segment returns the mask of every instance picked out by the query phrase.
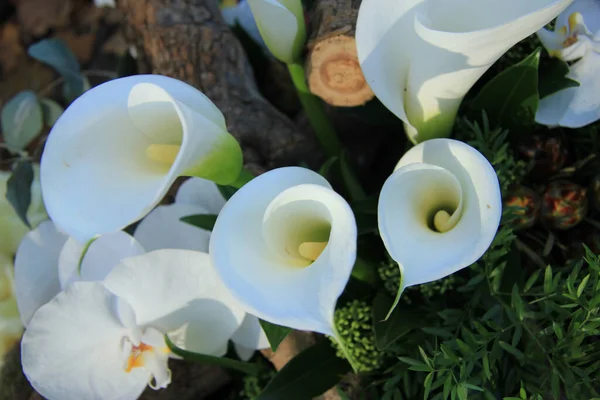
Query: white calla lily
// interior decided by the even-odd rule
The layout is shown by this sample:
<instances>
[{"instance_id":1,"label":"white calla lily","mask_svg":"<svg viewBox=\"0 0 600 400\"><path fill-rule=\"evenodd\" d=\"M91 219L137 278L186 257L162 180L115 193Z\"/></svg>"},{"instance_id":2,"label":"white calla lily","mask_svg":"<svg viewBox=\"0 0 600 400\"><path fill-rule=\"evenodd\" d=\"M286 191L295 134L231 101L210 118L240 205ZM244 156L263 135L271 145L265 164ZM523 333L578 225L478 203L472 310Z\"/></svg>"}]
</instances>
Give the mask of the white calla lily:
<instances>
[{"instance_id":1,"label":"white calla lily","mask_svg":"<svg viewBox=\"0 0 600 400\"><path fill-rule=\"evenodd\" d=\"M275 57L286 64L290 64L298 61L300 57L306 38L306 30L302 5L301 0L247 0L253 15L259 31L267 47Z\"/></svg>"},{"instance_id":2,"label":"white calla lily","mask_svg":"<svg viewBox=\"0 0 600 400\"><path fill-rule=\"evenodd\" d=\"M333 316L336 303L348 280L356 258L357 229L353 213L344 199L332 190L328 182L318 174L307 169L295 167L287 167L270 171L252 180L236 192L226 204L217 219L210 241L210 253L213 264L225 284L248 311L260 318L276 324L302 330L307 330L334 335Z\"/></svg>"},{"instance_id":3,"label":"white calla lily","mask_svg":"<svg viewBox=\"0 0 600 400\"><path fill-rule=\"evenodd\" d=\"M572 0L509 0L505 1L489 0L459 0L455 1L439 0L364 0L361 4L357 21L356 36L359 61L367 82L381 102L404 122L406 133L413 144L437 137L449 137L461 101L470 88L493 63L514 44L540 29L569 5Z\"/></svg>"},{"instance_id":4,"label":"white calla lily","mask_svg":"<svg viewBox=\"0 0 600 400\"><path fill-rule=\"evenodd\" d=\"M181 221L181 217L200 214L218 214L226 202L217 186L212 182L198 178L190 178L182 184L176 195L174 204L157 207L141 221L136 230L134 235L138 242L148 251L168 248L190 250L208 253L211 232L191 225ZM241 359L247 360L251 357L255 350L269 348L268 340L256 317L250 314L246 314L242 326L231 338Z\"/></svg>"},{"instance_id":5,"label":"white calla lily","mask_svg":"<svg viewBox=\"0 0 600 400\"><path fill-rule=\"evenodd\" d=\"M556 24L554 31L543 29L537 32L538 36L551 56L557 57L568 62L576 61L571 66L567 77L580 83L580 86L567 88L552 94L541 99L536 116L536 121L541 124L552 126L562 126L572 128L583 127L600 119L600 82L597 78L597 74L600 69L600 4L595 0L576 0L557 17Z\"/></svg>"},{"instance_id":6,"label":"white calla lily","mask_svg":"<svg viewBox=\"0 0 600 400\"><path fill-rule=\"evenodd\" d=\"M403 290L407 287L440 279L470 265L479 259L492 243L498 228L502 212L501 192L495 170L484 156L472 147L462 142L450 139L432 139L413 147L400 160L393 173L386 181L381 191L378 208L378 221L380 233L387 250L400 267L402 278L395 306Z\"/></svg>"},{"instance_id":7,"label":"white calla lily","mask_svg":"<svg viewBox=\"0 0 600 400\"><path fill-rule=\"evenodd\" d=\"M239 328L245 315L213 271L208 255L199 252L180 250L160 250L127 259L113 269L104 282L75 282L36 312L25 333L22 343L22 359L23 369L30 382L39 393L50 399L137 399L148 383L155 389L167 387L170 382L168 360L171 355L163 335L167 335L179 346L191 351L220 356L224 354L228 338Z\"/></svg>"},{"instance_id":8,"label":"white calla lily","mask_svg":"<svg viewBox=\"0 0 600 400\"><path fill-rule=\"evenodd\" d=\"M41 179L44 198L49 215L61 229L81 242L85 242L97 235L114 232L142 218L160 201L176 178L182 175L198 176L223 184L230 184L236 180L242 168L242 154L238 143L227 131L223 115L207 97L194 88L178 80L158 75L140 75L113 80L91 89L71 104L54 125L46 144L41 163Z\"/></svg>"},{"instance_id":9,"label":"white calla lily","mask_svg":"<svg viewBox=\"0 0 600 400\"><path fill-rule=\"evenodd\" d=\"M259 30L251 10L248 0L242 0L238 2L237 0L230 0L221 2L221 13L226 23L231 27L238 25L247 33L254 42L260 45L263 49L268 50L267 46L262 37Z\"/></svg>"}]
</instances>

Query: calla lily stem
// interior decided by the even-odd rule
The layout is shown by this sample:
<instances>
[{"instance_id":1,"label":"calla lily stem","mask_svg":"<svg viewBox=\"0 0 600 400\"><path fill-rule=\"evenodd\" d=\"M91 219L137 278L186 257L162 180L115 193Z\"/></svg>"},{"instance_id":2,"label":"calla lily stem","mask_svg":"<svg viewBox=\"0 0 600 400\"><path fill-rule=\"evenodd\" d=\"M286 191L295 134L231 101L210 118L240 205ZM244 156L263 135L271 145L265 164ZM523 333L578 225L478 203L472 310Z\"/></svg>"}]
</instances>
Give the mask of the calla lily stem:
<instances>
[{"instance_id":1,"label":"calla lily stem","mask_svg":"<svg viewBox=\"0 0 600 400\"><path fill-rule=\"evenodd\" d=\"M349 351L346 346L343 340L334 325L333 329L334 333L334 338L336 341L340 349L344 356L351 366L355 374L359 372L357 365L354 359Z\"/></svg>"},{"instance_id":2,"label":"calla lily stem","mask_svg":"<svg viewBox=\"0 0 600 400\"><path fill-rule=\"evenodd\" d=\"M311 125L315 131L318 140L329 157L335 156L339 156L341 149L341 145L334 129L326 114L320 99L311 93L306 83L305 70L302 64L296 63L289 63L287 66L294 85L298 93L299 98L309 120Z\"/></svg>"}]
</instances>

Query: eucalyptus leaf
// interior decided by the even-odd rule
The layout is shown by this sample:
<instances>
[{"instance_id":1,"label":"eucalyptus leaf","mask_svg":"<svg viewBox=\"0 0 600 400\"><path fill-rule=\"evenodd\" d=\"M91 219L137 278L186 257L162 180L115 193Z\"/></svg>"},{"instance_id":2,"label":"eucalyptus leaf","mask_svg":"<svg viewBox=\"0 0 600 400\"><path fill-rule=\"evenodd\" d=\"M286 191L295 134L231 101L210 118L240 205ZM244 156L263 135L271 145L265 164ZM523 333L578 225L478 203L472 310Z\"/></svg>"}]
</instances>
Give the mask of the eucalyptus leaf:
<instances>
[{"instance_id":1,"label":"eucalyptus leaf","mask_svg":"<svg viewBox=\"0 0 600 400\"><path fill-rule=\"evenodd\" d=\"M408 333L412 330L423 326L423 317L415 307L405 308L399 304L393 311L387 320L384 320L394 301L386 294L380 291L375 298L373 304L373 325L375 336L376 345L378 349L384 350L400 338Z\"/></svg>"},{"instance_id":2,"label":"eucalyptus leaf","mask_svg":"<svg viewBox=\"0 0 600 400\"><path fill-rule=\"evenodd\" d=\"M63 107L56 102L50 99L46 98L42 98L40 101L42 107L43 113L44 123L49 127L53 126L64 111Z\"/></svg>"},{"instance_id":3,"label":"eucalyptus leaf","mask_svg":"<svg viewBox=\"0 0 600 400\"><path fill-rule=\"evenodd\" d=\"M31 161L20 161L15 167L10 177L7 182L6 198L12 206L19 217L30 229L31 227L27 217L27 211L31 202L31 187L34 177L34 173Z\"/></svg>"},{"instance_id":4,"label":"eucalyptus leaf","mask_svg":"<svg viewBox=\"0 0 600 400\"><path fill-rule=\"evenodd\" d=\"M292 330L291 328L278 325L269 322L261 319L259 319L260 324L267 337L272 350L276 352L279 345L287 336Z\"/></svg>"},{"instance_id":5,"label":"eucalyptus leaf","mask_svg":"<svg viewBox=\"0 0 600 400\"><path fill-rule=\"evenodd\" d=\"M217 215L211 214L199 214L195 215L187 216L180 218L181 221L202 229L209 231L213 231L212 230L217 219Z\"/></svg>"},{"instance_id":6,"label":"eucalyptus leaf","mask_svg":"<svg viewBox=\"0 0 600 400\"><path fill-rule=\"evenodd\" d=\"M336 356L335 351L326 340L322 342L308 348L289 361L268 384L263 391L255 400L309 400L323 393L336 384L346 372L350 371L350 366L347 361Z\"/></svg>"},{"instance_id":7,"label":"eucalyptus leaf","mask_svg":"<svg viewBox=\"0 0 600 400\"><path fill-rule=\"evenodd\" d=\"M500 73L484 86L471 104L471 111L481 116L481 110L485 110L492 126L497 126L507 129L513 134L518 133L520 129L530 127L535 123L535 116L539 105L538 84L538 71L541 49L539 48L525 59Z\"/></svg>"},{"instance_id":8,"label":"eucalyptus leaf","mask_svg":"<svg viewBox=\"0 0 600 400\"><path fill-rule=\"evenodd\" d=\"M567 63L557 58L552 58L543 63L543 67L539 71L539 86L538 90L540 99L541 99L557 92L567 88L580 86L580 83L566 76L569 72L569 67Z\"/></svg>"},{"instance_id":9,"label":"eucalyptus leaf","mask_svg":"<svg viewBox=\"0 0 600 400\"><path fill-rule=\"evenodd\" d=\"M41 131L43 127L43 117L42 108L36 94L31 91L24 91L19 93L5 104L1 112L1 125L5 143L8 148L11 152L17 152L23 150Z\"/></svg>"}]
</instances>

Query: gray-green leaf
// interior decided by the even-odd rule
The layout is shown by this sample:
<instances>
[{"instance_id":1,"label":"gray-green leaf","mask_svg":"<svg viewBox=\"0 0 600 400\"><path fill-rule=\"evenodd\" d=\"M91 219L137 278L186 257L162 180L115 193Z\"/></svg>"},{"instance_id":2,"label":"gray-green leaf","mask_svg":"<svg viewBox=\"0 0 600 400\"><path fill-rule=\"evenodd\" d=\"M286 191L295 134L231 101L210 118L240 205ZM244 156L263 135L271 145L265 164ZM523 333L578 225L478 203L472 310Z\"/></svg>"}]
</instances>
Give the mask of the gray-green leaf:
<instances>
[{"instance_id":1,"label":"gray-green leaf","mask_svg":"<svg viewBox=\"0 0 600 400\"><path fill-rule=\"evenodd\" d=\"M22 91L6 103L1 112L1 125L6 145L10 151L15 152L22 150L41 132L43 125L43 119L42 108L36 94L31 91Z\"/></svg>"},{"instance_id":2,"label":"gray-green leaf","mask_svg":"<svg viewBox=\"0 0 600 400\"><path fill-rule=\"evenodd\" d=\"M31 227L27 217L27 211L31 202L31 187L34 176L33 168L30 161L21 161L16 165L10 178L8 179L7 184L6 198L12 206L19 217L30 229Z\"/></svg>"},{"instance_id":3,"label":"gray-green leaf","mask_svg":"<svg viewBox=\"0 0 600 400\"><path fill-rule=\"evenodd\" d=\"M56 102L50 99L46 98L42 98L40 101L42 106L44 123L49 127L53 127L56 122L61 115L64 111L63 107Z\"/></svg>"}]
</instances>

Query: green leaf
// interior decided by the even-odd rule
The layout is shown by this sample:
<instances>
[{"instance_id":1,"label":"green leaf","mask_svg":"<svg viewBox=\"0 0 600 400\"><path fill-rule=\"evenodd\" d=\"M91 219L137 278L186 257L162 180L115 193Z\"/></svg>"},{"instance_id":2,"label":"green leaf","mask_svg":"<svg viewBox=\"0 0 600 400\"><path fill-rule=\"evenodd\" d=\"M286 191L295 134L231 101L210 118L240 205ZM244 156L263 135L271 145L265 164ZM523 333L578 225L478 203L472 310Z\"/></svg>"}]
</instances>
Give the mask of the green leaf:
<instances>
[{"instance_id":1,"label":"green leaf","mask_svg":"<svg viewBox=\"0 0 600 400\"><path fill-rule=\"evenodd\" d=\"M527 280L523 289L523 292L528 292L533 286L539 277L541 273L541 270L539 269L537 270L535 270L531 276Z\"/></svg>"},{"instance_id":2,"label":"green leaf","mask_svg":"<svg viewBox=\"0 0 600 400\"><path fill-rule=\"evenodd\" d=\"M552 270L550 266L547 266L545 270L544 280L544 284L543 286L544 290L544 294L548 295L552 293L553 288L552 277L553 275Z\"/></svg>"},{"instance_id":3,"label":"green leaf","mask_svg":"<svg viewBox=\"0 0 600 400\"><path fill-rule=\"evenodd\" d=\"M40 101L42 107L43 113L44 123L49 127L53 127L55 123L64 111L63 107L56 102L50 99L46 98L42 98Z\"/></svg>"},{"instance_id":4,"label":"green leaf","mask_svg":"<svg viewBox=\"0 0 600 400\"><path fill-rule=\"evenodd\" d=\"M351 400L350 398L341 388L337 387L337 392L341 400Z\"/></svg>"},{"instance_id":5,"label":"green leaf","mask_svg":"<svg viewBox=\"0 0 600 400\"><path fill-rule=\"evenodd\" d=\"M366 194L360 184L351 170L348 159L347 155L344 151L340 159L340 164L342 179L352 201L360 201L366 198Z\"/></svg>"},{"instance_id":6,"label":"green leaf","mask_svg":"<svg viewBox=\"0 0 600 400\"><path fill-rule=\"evenodd\" d=\"M217 219L217 215L211 214L199 214L187 216L180 218L181 221L202 229L209 231L213 231L212 230Z\"/></svg>"},{"instance_id":7,"label":"green leaf","mask_svg":"<svg viewBox=\"0 0 600 400\"><path fill-rule=\"evenodd\" d=\"M236 193L237 189L231 186L229 186L217 185L220 192L225 199L228 200Z\"/></svg>"},{"instance_id":8,"label":"green leaf","mask_svg":"<svg viewBox=\"0 0 600 400\"><path fill-rule=\"evenodd\" d=\"M543 63L543 68L539 70L539 86L538 90L540 99L567 88L580 86L580 83L565 76L569 73L569 67L567 63L562 60L553 57Z\"/></svg>"},{"instance_id":9,"label":"green leaf","mask_svg":"<svg viewBox=\"0 0 600 400\"><path fill-rule=\"evenodd\" d=\"M582 294L585 289L590 278L590 274L589 274L585 276L579 285L577 289L577 297L579 298Z\"/></svg>"},{"instance_id":10,"label":"green leaf","mask_svg":"<svg viewBox=\"0 0 600 400\"><path fill-rule=\"evenodd\" d=\"M429 394L431 390L432 381L434 373L435 372L430 372L426 377L424 383L424 400L426 400L429 398Z\"/></svg>"},{"instance_id":11,"label":"green leaf","mask_svg":"<svg viewBox=\"0 0 600 400\"><path fill-rule=\"evenodd\" d=\"M277 325L261 319L259 319L260 324L268 339L271 347L272 351L276 351L279 345L287 336L292 330L291 328Z\"/></svg>"},{"instance_id":12,"label":"green leaf","mask_svg":"<svg viewBox=\"0 0 600 400\"><path fill-rule=\"evenodd\" d=\"M397 340L408 333L412 330L418 328L423 322L422 316L415 307L405 308L400 306L395 309L387 320L384 320L393 300L383 292L379 292L375 298L373 304L373 327L375 335L375 339L377 348L383 351Z\"/></svg>"},{"instance_id":13,"label":"green leaf","mask_svg":"<svg viewBox=\"0 0 600 400\"><path fill-rule=\"evenodd\" d=\"M521 361L524 360L525 356L522 352L513 346L503 341L499 341L499 346L506 351L514 356Z\"/></svg>"},{"instance_id":14,"label":"green leaf","mask_svg":"<svg viewBox=\"0 0 600 400\"><path fill-rule=\"evenodd\" d=\"M31 226L27 217L27 211L31 202L31 186L34 178L34 174L32 164L30 161L20 161L15 167L10 177L7 182L6 198L22 221L31 229Z\"/></svg>"},{"instance_id":15,"label":"green leaf","mask_svg":"<svg viewBox=\"0 0 600 400\"><path fill-rule=\"evenodd\" d=\"M223 357L219 357L197 353L191 352L177 347L166 334L165 336L165 341L169 349L175 354L181 357L185 360L202 364L214 365L239 371L247 374L256 375L259 371L257 365Z\"/></svg>"},{"instance_id":16,"label":"green leaf","mask_svg":"<svg viewBox=\"0 0 600 400\"><path fill-rule=\"evenodd\" d=\"M518 317L521 322L523 319L525 314L525 310L523 302L518 289L517 285L514 285L512 289L511 298L512 307L514 308Z\"/></svg>"},{"instance_id":17,"label":"green leaf","mask_svg":"<svg viewBox=\"0 0 600 400\"><path fill-rule=\"evenodd\" d=\"M532 126L535 122L535 115L537 111L539 102L538 87L538 69L541 49L537 48L532 54L522 61L500 73L483 87L478 95L473 101L470 108L480 116L481 110L485 110L492 126L498 126L510 130L512 134L516 134L522 128Z\"/></svg>"},{"instance_id":18,"label":"green leaf","mask_svg":"<svg viewBox=\"0 0 600 400\"><path fill-rule=\"evenodd\" d=\"M328 179L329 172L333 164L338 160L338 156L333 156L335 157L331 157L325 161L319 170L319 174L325 178Z\"/></svg>"},{"instance_id":19,"label":"green leaf","mask_svg":"<svg viewBox=\"0 0 600 400\"><path fill-rule=\"evenodd\" d=\"M24 149L41 132L43 125L43 121L42 108L36 94L31 91L24 91L19 93L5 104L1 111L1 126L7 148L12 152L17 152Z\"/></svg>"},{"instance_id":20,"label":"green leaf","mask_svg":"<svg viewBox=\"0 0 600 400\"><path fill-rule=\"evenodd\" d=\"M350 368L346 360L337 357L334 350L327 341L323 341L305 350L288 362L268 384L263 391L255 400L307 400L319 395L335 385Z\"/></svg>"}]
</instances>

